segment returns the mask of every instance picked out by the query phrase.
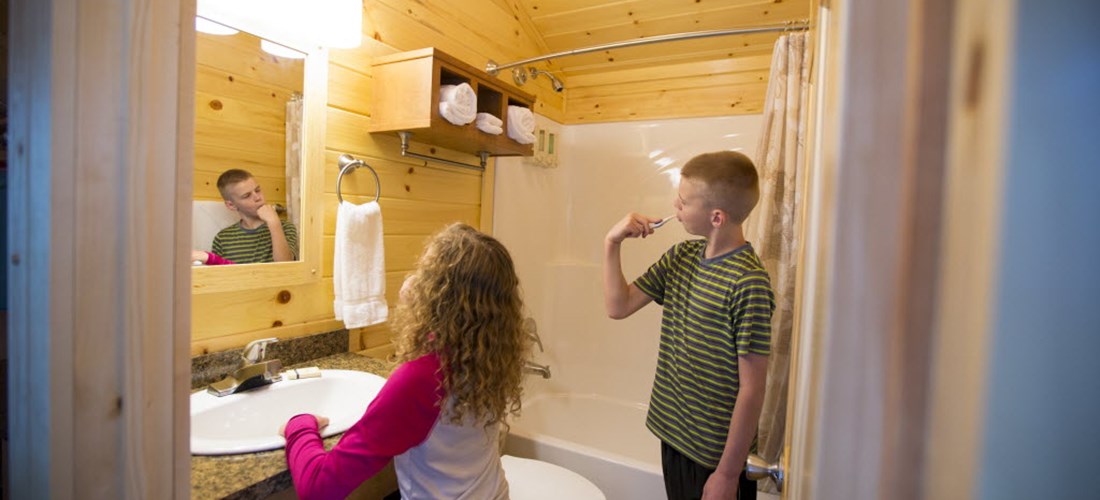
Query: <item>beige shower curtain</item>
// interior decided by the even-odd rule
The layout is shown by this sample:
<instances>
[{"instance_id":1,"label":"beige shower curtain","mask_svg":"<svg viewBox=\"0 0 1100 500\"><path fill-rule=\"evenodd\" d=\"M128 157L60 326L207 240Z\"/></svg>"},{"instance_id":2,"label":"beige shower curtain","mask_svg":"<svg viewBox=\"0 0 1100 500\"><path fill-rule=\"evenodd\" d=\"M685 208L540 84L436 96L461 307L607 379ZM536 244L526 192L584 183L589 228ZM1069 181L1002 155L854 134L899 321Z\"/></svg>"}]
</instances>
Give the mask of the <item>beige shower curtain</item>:
<instances>
[{"instance_id":1,"label":"beige shower curtain","mask_svg":"<svg viewBox=\"0 0 1100 500\"><path fill-rule=\"evenodd\" d=\"M777 462L783 448L785 425L791 336L799 229L799 206L802 199L801 187L805 161L806 114L809 91L808 79L810 58L804 33L782 35L775 44L765 104L762 132L756 155L756 164L760 177L760 202L746 223L746 237L754 246L769 273L776 298L776 308L772 321L772 350L767 374L765 403L759 424L758 454L770 462Z\"/></svg>"},{"instance_id":2,"label":"beige shower curtain","mask_svg":"<svg viewBox=\"0 0 1100 500\"><path fill-rule=\"evenodd\" d=\"M302 139L301 135L303 114L304 110L302 94L295 92L287 102L286 107L285 129L286 133L285 161L286 171L286 196L287 220L295 225L300 231L301 195L301 168L302 158L301 143Z\"/></svg>"}]
</instances>

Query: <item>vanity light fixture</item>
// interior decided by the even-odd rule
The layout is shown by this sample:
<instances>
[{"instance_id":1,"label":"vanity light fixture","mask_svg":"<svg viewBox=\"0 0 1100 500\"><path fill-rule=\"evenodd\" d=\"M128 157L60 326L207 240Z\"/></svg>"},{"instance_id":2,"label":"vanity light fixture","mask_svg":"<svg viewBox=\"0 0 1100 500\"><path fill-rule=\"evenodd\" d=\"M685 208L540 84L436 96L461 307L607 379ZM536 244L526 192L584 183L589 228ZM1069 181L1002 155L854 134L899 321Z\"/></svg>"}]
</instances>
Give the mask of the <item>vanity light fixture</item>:
<instances>
[{"instance_id":1,"label":"vanity light fixture","mask_svg":"<svg viewBox=\"0 0 1100 500\"><path fill-rule=\"evenodd\" d=\"M271 41L262 39L260 42L260 46L263 51L274 56L292 59L304 59L307 55L304 53L299 51Z\"/></svg>"},{"instance_id":2,"label":"vanity light fixture","mask_svg":"<svg viewBox=\"0 0 1100 500\"><path fill-rule=\"evenodd\" d=\"M317 47L338 48L355 48L362 43L362 0L197 0L197 16L217 21L260 37L307 53Z\"/></svg>"}]
</instances>

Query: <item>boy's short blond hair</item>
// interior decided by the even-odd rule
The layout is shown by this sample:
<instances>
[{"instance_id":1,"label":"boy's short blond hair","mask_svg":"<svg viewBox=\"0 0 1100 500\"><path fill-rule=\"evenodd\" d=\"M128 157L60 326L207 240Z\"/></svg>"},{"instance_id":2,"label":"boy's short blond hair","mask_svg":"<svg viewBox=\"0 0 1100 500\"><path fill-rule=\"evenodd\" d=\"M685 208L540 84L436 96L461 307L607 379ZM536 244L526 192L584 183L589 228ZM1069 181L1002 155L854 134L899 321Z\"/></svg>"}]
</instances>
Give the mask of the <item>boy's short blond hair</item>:
<instances>
[{"instance_id":1,"label":"boy's short blond hair","mask_svg":"<svg viewBox=\"0 0 1100 500\"><path fill-rule=\"evenodd\" d=\"M242 169L231 169L222 173L217 180L217 187L223 198L228 201L232 201L227 190L230 186L247 180L254 177L251 173Z\"/></svg>"},{"instance_id":2,"label":"boy's short blond hair","mask_svg":"<svg viewBox=\"0 0 1100 500\"><path fill-rule=\"evenodd\" d=\"M759 184L757 171L751 159L741 153L733 151L720 151L701 154L689 160L681 170L681 177L700 181L704 186L705 200L710 208L717 208L725 211L732 221L738 224L743 223L759 200Z\"/></svg>"}]
</instances>

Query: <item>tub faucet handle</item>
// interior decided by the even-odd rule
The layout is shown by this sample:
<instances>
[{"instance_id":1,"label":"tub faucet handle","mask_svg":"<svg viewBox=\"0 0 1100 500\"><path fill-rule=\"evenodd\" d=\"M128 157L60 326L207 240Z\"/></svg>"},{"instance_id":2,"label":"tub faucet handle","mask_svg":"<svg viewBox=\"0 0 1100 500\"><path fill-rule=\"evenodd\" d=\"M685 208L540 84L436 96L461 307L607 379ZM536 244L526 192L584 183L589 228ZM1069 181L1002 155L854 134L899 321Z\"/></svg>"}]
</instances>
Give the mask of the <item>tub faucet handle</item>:
<instances>
[{"instance_id":1,"label":"tub faucet handle","mask_svg":"<svg viewBox=\"0 0 1100 500\"><path fill-rule=\"evenodd\" d=\"M535 320L530 317L524 319L522 328L529 338L536 343L540 352L545 352L543 345L537 331L537 326Z\"/></svg>"}]
</instances>

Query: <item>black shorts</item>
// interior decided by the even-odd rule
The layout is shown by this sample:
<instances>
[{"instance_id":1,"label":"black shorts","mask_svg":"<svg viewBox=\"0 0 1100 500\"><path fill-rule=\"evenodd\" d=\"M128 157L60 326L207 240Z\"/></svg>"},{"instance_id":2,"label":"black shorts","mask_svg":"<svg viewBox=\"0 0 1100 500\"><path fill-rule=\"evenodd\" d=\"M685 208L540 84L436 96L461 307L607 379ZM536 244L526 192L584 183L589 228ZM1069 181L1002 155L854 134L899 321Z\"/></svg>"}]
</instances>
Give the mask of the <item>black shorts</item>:
<instances>
[{"instance_id":1,"label":"black shorts","mask_svg":"<svg viewBox=\"0 0 1100 500\"><path fill-rule=\"evenodd\" d=\"M661 445L663 476L668 500L696 500L700 499L707 480L714 471L696 463L663 441ZM737 500L757 500L757 482L748 480L743 469L739 478L739 484Z\"/></svg>"}]
</instances>

